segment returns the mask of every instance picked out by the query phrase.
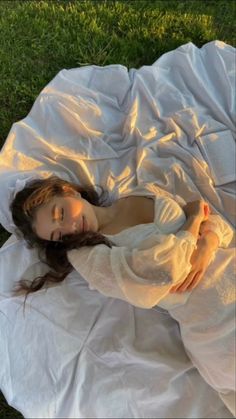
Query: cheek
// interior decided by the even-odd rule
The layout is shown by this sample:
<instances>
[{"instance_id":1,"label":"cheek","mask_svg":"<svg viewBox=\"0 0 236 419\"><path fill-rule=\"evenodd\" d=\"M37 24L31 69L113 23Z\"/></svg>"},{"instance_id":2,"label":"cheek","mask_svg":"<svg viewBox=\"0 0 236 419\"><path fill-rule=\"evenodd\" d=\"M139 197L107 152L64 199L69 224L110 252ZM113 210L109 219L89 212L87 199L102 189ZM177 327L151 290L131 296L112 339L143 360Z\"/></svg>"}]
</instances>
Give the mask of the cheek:
<instances>
[{"instance_id":1,"label":"cheek","mask_svg":"<svg viewBox=\"0 0 236 419\"><path fill-rule=\"evenodd\" d=\"M75 218L77 218L81 213L83 209L83 206L81 202L75 202L77 203L71 202L69 202L65 209L67 212L68 217Z\"/></svg>"}]
</instances>

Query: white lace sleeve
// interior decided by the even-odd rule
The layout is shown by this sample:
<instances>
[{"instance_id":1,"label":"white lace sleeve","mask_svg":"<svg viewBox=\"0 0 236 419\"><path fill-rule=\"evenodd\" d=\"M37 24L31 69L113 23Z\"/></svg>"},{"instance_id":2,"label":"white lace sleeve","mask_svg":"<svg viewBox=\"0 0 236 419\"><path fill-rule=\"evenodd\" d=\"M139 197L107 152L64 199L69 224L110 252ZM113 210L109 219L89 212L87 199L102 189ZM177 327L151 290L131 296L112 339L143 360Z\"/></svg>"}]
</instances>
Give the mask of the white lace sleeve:
<instances>
[{"instance_id":1,"label":"white lace sleeve","mask_svg":"<svg viewBox=\"0 0 236 419\"><path fill-rule=\"evenodd\" d=\"M92 247L85 247L81 249L74 249L68 252L68 258L75 270L79 272L89 284L91 289L95 289L107 296L121 299L127 301L136 306L144 308L150 308L156 305L161 299L167 295L172 285L181 281L186 278L191 269L190 258L196 244L195 238L189 233L185 231L181 231L175 235L157 235L155 245L149 249L143 250L135 249L131 250L125 247L114 247L110 248L102 244Z\"/></svg>"},{"instance_id":2,"label":"white lace sleeve","mask_svg":"<svg viewBox=\"0 0 236 419\"><path fill-rule=\"evenodd\" d=\"M160 196L159 199L157 196L155 203L155 223L159 230L164 234L176 233L182 227L186 220L185 214L180 204L175 200L171 197L164 197Z\"/></svg>"},{"instance_id":3,"label":"white lace sleeve","mask_svg":"<svg viewBox=\"0 0 236 419\"><path fill-rule=\"evenodd\" d=\"M210 230L216 233L219 239L219 247L226 248L228 247L233 237L233 230L229 225L228 223L224 221L222 217L219 215L214 214L210 214L208 220L201 225L201 233L204 233L204 231Z\"/></svg>"},{"instance_id":4,"label":"white lace sleeve","mask_svg":"<svg viewBox=\"0 0 236 419\"><path fill-rule=\"evenodd\" d=\"M233 230L230 226L220 215L216 214L210 214L208 220L201 225L201 230L202 234L205 231L210 230L216 233L219 239L219 247L227 248L232 240L233 236ZM172 220L178 228L180 228L181 222L181 210L183 213L182 207L187 203L180 196L176 195L174 196L175 204L169 199L169 204L170 205L166 204L164 210L161 207L161 212L157 215L160 221L167 213L166 220L167 220L164 224L164 226L170 226L172 232L175 231L171 223Z\"/></svg>"}]
</instances>

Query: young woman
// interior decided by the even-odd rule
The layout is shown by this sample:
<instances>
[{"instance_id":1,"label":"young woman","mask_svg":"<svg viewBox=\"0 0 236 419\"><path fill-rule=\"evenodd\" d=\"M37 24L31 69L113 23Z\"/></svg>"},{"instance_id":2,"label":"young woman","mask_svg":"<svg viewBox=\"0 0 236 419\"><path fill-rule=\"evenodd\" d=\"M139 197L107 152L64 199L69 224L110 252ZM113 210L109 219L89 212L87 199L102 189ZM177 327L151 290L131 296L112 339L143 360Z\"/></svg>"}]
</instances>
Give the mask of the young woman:
<instances>
[{"instance_id":1,"label":"young woman","mask_svg":"<svg viewBox=\"0 0 236 419\"><path fill-rule=\"evenodd\" d=\"M226 249L232 239L233 233L231 228L220 216L209 214L208 204L201 200L180 205L176 202L179 198L174 199L159 189L155 195L148 185L136 188L133 192L109 205L106 204L106 196L104 192L99 196L92 188L84 188L57 178L53 177L34 181L17 193L11 205L13 220L20 233L31 247L36 245L52 270L44 276L36 279L31 284L21 281L20 286L28 292L38 291L47 281L57 282L63 280L74 267L88 283L91 289L95 289L108 296L122 299L142 308L152 308L157 304L168 311L179 323L185 348L196 366L207 382L215 388L233 412L235 384L234 365L234 318L235 284L233 269L234 249Z\"/></svg>"}]
</instances>

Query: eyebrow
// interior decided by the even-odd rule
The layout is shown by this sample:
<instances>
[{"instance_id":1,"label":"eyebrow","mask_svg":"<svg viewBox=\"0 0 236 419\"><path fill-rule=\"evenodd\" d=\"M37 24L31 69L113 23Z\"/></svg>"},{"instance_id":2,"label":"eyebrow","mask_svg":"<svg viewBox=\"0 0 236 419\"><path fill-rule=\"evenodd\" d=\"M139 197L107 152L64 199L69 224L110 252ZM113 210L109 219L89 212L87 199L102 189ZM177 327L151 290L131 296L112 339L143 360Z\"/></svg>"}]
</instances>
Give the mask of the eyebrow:
<instances>
[{"instance_id":1,"label":"eyebrow","mask_svg":"<svg viewBox=\"0 0 236 419\"><path fill-rule=\"evenodd\" d=\"M56 205L55 203L52 208L51 214L52 216L53 222L55 218L55 213ZM54 232L52 232L50 236L50 239L52 242L53 238Z\"/></svg>"}]
</instances>

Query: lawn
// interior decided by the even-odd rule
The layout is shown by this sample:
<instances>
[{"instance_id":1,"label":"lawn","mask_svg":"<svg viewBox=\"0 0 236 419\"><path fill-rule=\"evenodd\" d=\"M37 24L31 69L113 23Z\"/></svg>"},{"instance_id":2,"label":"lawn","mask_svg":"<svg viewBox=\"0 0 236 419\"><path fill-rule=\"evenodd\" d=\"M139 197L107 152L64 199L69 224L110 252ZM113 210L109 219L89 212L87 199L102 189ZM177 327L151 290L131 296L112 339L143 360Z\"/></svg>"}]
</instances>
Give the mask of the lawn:
<instances>
[{"instance_id":1,"label":"lawn","mask_svg":"<svg viewBox=\"0 0 236 419\"><path fill-rule=\"evenodd\" d=\"M218 39L236 47L235 24L235 2L230 0L197 0L187 1L157 0L89 1L68 1L64 0L52 1L12 1L0 0L0 108L0 147L2 147L12 124L27 115L40 91L62 68L70 68L93 64L102 66L118 62L130 68L151 64L164 53L190 41L199 47L207 42ZM0 400L0 418L21 417L19 413L8 407L2 396ZM0 225L0 247L9 235Z\"/></svg>"}]
</instances>

